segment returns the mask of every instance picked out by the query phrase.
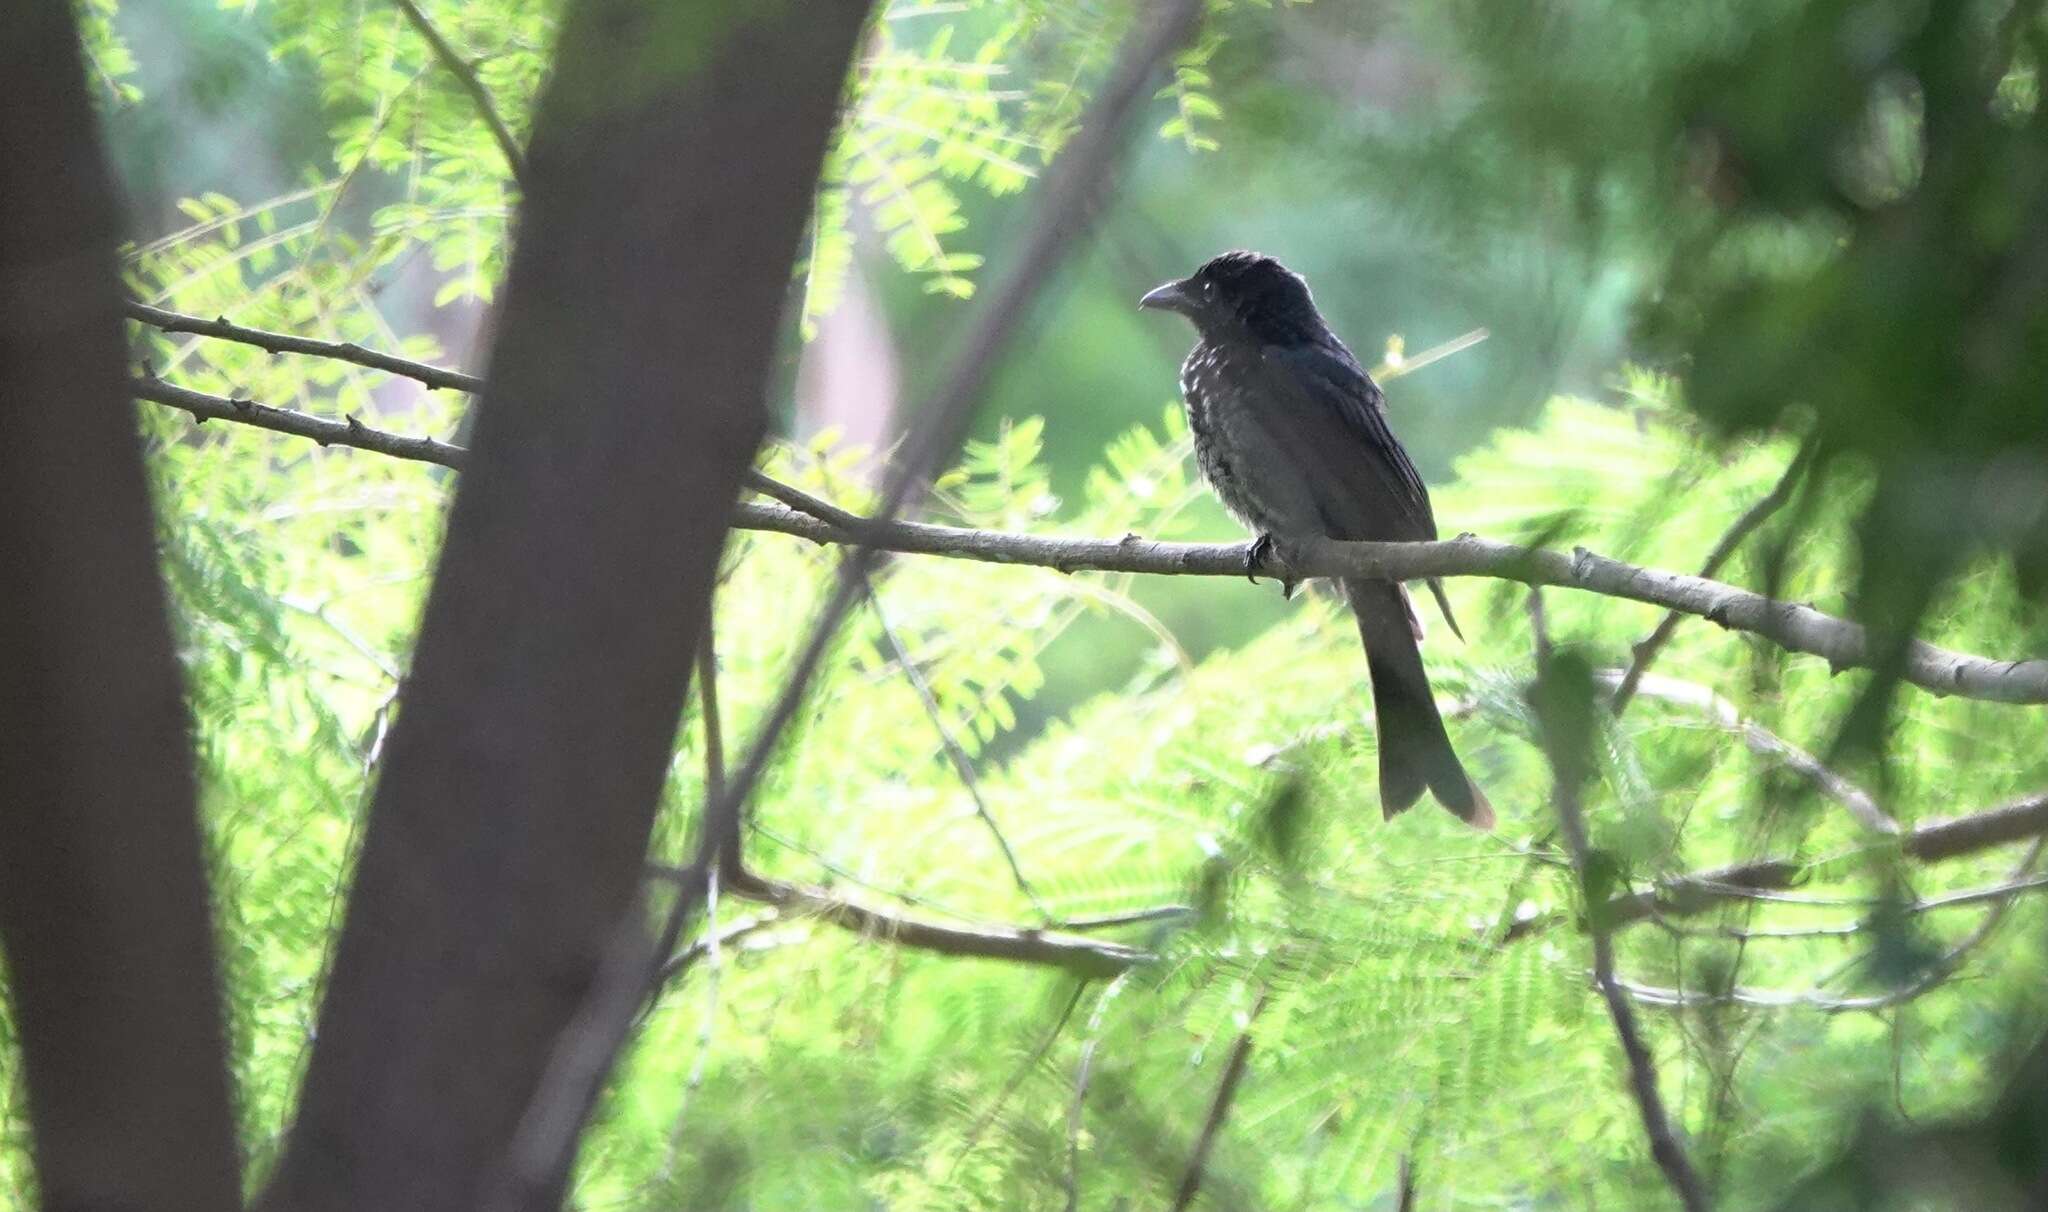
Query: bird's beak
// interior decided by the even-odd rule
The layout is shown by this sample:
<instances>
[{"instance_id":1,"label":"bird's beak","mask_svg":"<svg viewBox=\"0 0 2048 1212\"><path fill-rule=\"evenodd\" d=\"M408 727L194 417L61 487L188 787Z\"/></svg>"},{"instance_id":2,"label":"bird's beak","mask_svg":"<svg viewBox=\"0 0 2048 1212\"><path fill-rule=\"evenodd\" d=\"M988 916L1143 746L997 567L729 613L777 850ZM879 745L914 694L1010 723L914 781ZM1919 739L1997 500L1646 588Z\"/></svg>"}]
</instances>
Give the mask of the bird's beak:
<instances>
[{"instance_id":1,"label":"bird's beak","mask_svg":"<svg viewBox=\"0 0 2048 1212\"><path fill-rule=\"evenodd\" d=\"M1186 281L1173 281L1160 286L1143 296L1139 303L1140 309L1155 309L1190 314L1195 310L1195 298Z\"/></svg>"}]
</instances>

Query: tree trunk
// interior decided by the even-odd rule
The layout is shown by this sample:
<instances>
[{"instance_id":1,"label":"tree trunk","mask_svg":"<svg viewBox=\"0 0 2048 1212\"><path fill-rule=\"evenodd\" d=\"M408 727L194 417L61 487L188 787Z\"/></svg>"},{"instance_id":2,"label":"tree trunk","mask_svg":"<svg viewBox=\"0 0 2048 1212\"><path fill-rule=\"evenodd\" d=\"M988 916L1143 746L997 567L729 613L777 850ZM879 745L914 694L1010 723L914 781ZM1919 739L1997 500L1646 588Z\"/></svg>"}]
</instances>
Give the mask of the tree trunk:
<instances>
[{"instance_id":1,"label":"tree trunk","mask_svg":"<svg viewBox=\"0 0 2048 1212\"><path fill-rule=\"evenodd\" d=\"M124 366L114 206L87 94L71 7L65 0L34 0L10 8L0 40L0 517L0 934L24 1066L43 1208L215 1211L239 1206L240 1192L185 710L155 553L151 514Z\"/></svg>"},{"instance_id":2,"label":"tree trunk","mask_svg":"<svg viewBox=\"0 0 2048 1212\"><path fill-rule=\"evenodd\" d=\"M732 505L764 429L764 394L797 245L867 4L860 2L579 0L566 18L557 72L540 105L519 240L470 460L461 482L376 798L296 1123L266 1204L277 1210L474 1208L492 1187L518 1120L634 895Z\"/></svg>"}]
</instances>

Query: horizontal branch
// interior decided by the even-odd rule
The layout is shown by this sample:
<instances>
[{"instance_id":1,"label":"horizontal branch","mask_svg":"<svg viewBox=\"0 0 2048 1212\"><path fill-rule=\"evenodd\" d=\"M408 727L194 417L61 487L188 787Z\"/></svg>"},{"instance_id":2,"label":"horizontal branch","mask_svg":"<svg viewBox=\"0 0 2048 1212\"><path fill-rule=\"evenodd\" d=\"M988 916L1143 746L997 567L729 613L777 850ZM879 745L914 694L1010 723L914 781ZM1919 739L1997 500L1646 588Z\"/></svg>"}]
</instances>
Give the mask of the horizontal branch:
<instances>
[{"instance_id":1,"label":"horizontal branch","mask_svg":"<svg viewBox=\"0 0 2048 1212\"><path fill-rule=\"evenodd\" d=\"M863 523L856 528L781 506L741 503L732 522L738 528L789 534L822 543L856 544L901 553L1056 569L1062 572L1100 571L1168 575L1240 576L1248 571L1277 580L1311 577L1360 577L1404 581L1440 577L1483 577L1574 589L1673 609L1764 638L1790 651L1824 657L1835 670L1873 664L1862 626L1800 604L1785 602L1709 579L1626 564L1580 548L1568 553L1461 536L1444 542L1378 543L1311 540L1275 544L1255 554L1247 543L1169 543L1128 535L1118 539L1072 538L998 532L903 521ZM340 421L194 392L143 376L133 381L137 397L184 410L204 420L228 420L400 458L460 468L466 451L450 444L371 429L352 418ZM1913 641L1901 677L1936 693L2010 703L2048 703L2048 659L2000 661Z\"/></svg>"}]
</instances>

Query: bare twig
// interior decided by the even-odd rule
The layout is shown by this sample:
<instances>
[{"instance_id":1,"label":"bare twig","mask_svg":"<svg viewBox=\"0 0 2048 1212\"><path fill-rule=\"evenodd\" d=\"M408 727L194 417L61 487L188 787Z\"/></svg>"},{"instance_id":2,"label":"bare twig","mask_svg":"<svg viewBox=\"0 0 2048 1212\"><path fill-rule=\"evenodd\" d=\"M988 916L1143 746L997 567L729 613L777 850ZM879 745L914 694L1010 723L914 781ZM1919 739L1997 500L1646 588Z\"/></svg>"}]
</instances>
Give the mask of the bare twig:
<instances>
[{"instance_id":1,"label":"bare twig","mask_svg":"<svg viewBox=\"0 0 2048 1212\"><path fill-rule=\"evenodd\" d=\"M1742 737L1747 747L1760 756L1772 758L1813 785L1817 790L1846 809L1861 824L1876 833L1894 835L1901 831L1898 822L1885 812L1867 792L1807 752L1741 715L1736 705L1707 686L1651 674L1638 677L1634 694L1673 703L1694 710ZM1625 684L1626 673L1601 669L1594 676L1603 683ZM1631 667L1628 673L1637 673L1640 667Z\"/></svg>"},{"instance_id":2,"label":"bare twig","mask_svg":"<svg viewBox=\"0 0 2048 1212\"><path fill-rule=\"evenodd\" d=\"M1397 1195L1396 1212L1414 1212L1417 1195L1417 1177L1411 1156L1405 1153L1400 1156L1397 1171Z\"/></svg>"},{"instance_id":3,"label":"bare twig","mask_svg":"<svg viewBox=\"0 0 2048 1212\"><path fill-rule=\"evenodd\" d=\"M413 0L393 0L429 45L437 58L471 98L503 155L514 178L523 186L528 181L528 171L523 153L470 62L466 61L444 37Z\"/></svg>"},{"instance_id":4,"label":"bare twig","mask_svg":"<svg viewBox=\"0 0 2048 1212\"><path fill-rule=\"evenodd\" d=\"M1032 1069L1038 1065L1056 1042L1070 1020L1088 986L1086 980L1075 980L1071 994L1051 1028L1033 1051L1013 1071L995 1098L969 1129L948 1173L948 1181L964 1159L971 1154L983 1133L1000 1112L1003 1106Z\"/></svg>"},{"instance_id":5,"label":"bare twig","mask_svg":"<svg viewBox=\"0 0 2048 1212\"><path fill-rule=\"evenodd\" d=\"M1828 863L1877 848L1869 847L1812 861L1783 858L1761 859L1672 878L1650 888L1614 898L1601 911L1615 928L1653 915L1684 916L1698 913L1722 901L1796 887ZM1961 856L2048 834L2048 792L2042 792L1975 814L1919 826L1880 846L1884 849L1895 847L1908 857L1928 863Z\"/></svg>"},{"instance_id":6,"label":"bare twig","mask_svg":"<svg viewBox=\"0 0 2048 1212\"><path fill-rule=\"evenodd\" d=\"M710 956L714 949L721 950L735 946L762 930L782 922L780 910L768 908L761 912L743 917L715 930L710 930L668 958L660 970L659 980L665 985L692 969L696 963Z\"/></svg>"},{"instance_id":7,"label":"bare twig","mask_svg":"<svg viewBox=\"0 0 2048 1212\"><path fill-rule=\"evenodd\" d=\"M1270 991L1262 990L1250 1012L1226 1062L1225 1069L1191 1153L1172 1207L1173 1212L1184 1212L1191 1207L1200 1187L1207 1159L1247 1068L1253 1041L1252 1026L1267 1005Z\"/></svg>"},{"instance_id":8,"label":"bare twig","mask_svg":"<svg viewBox=\"0 0 2048 1212\"><path fill-rule=\"evenodd\" d=\"M1169 920L1192 919L1198 912L1193 906L1171 904L1114 913L1064 919L1051 924L1050 928L1071 932L1082 932Z\"/></svg>"},{"instance_id":9,"label":"bare twig","mask_svg":"<svg viewBox=\"0 0 2048 1212\"><path fill-rule=\"evenodd\" d=\"M809 915L868 938L947 955L998 960L1057 968L1085 978L1109 978L1155 958L1150 952L1136 947L1059 932L1003 925L949 925L902 915L792 883L760 877L746 871L724 889L732 895L778 907L788 915Z\"/></svg>"},{"instance_id":10,"label":"bare twig","mask_svg":"<svg viewBox=\"0 0 2048 1212\"><path fill-rule=\"evenodd\" d=\"M1768 1008L1804 1008L1828 1014L1885 1010L1916 999L1947 982L1973 952L1989 939L2004 919L2018 893L2039 885L2029 876L2048 844L2048 838L2037 838L1995 896L1976 896L1976 902L1990 901L1990 910L1972 931L1924 967L1911 981L1882 993L1859 997L1828 997L1817 990L1792 993L1748 988L1695 992L1622 982L1627 992L1640 1002L1668 1009L1731 1004ZM1913 907L1923 912L1930 905L1922 903Z\"/></svg>"},{"instance_id":11,"label":"bare twig","mask_svg":"<svg viewBox=\"0 0 2048 1212\"><path fill-rule=\"evenodd\" d=\"M1008 867L1019 890L1048 924L1051 920L1050 913L1023 872L1015 852L985 801L972 760L954 735L931 687L892 625L871 579L864 578L866 595L883 638L895 662L915 691L951 765L968 794L977 814L989 831Z\"/></svg>"},{"instance_id":12,"label":"bare twig","mask_svg":"<svg viewBox=\"0 0 2048 1212\"><path fill-rule=\"evenodd\" d=\"M1258 575L1276 578L1344 577L1401 580L1470 576L1573 589L1661 606L1765 638L1789 651L1822 656L1837 670L1875 665L1862 626L1806 606L1782 601L1715 581L1623 563L1579 548L1571 554L1465 537L1426 543L1307 542L1282 555L1262 550L1253 566ZM1129 536L1117 539L1073 538L999 532L902 521L863 520L857 534L793 508L741 502L732 518L735 528L786 534L820 543L859 544L871 549L999 564L1039 566L1067 573L1095 571L1163 575L1244 576L1252 549L1245 543L1166 543ZM186 411L199 419L232 421L342 446L460 469L467 453L461 446L369 428L354 419L343 421L204 394L143 376L130 383L137 398ZM1915 640L1901 672L1904 679L1939 694L2018 704L2048 703L2048 659L2008 661L1955 652Z\"/></svg>"},{"instance_id":13,"label":"bare twig","mask_svg":"<svg viewBox=\"0 0 2048 1212\"><path fill-rule=\"evenodd\" d=\"M1532 692L1538 733L1554 772L1553 796L1562 834L1583 889L1592 890L1589 878L1593 856L1581 805L1582 788L1590 771L1591 728L1590 705L1565 701L1580 688L1591 693L1590 676L1577 688L1559 675L1560 661L1554 652L1545 625L1540 589L1531 589L1530 614L1537 638L1539 679ZM1593 979L1606 1005L1627 1063L1631 1089L1653 1157L1687 1212L1704 1212L1708 1205L1705 1190L1674 1130L1658 1088L1655 1061L1641 1035L1627 993L1616 975L1610 923L1600 905L1589 904L1585 920L1593 954ZM1572 719L1575 708L1588 713L1584 720Z\"/></svg>"},{"instance_id":14,"label":"bare twig","mask_svg":"<svg viewBox=\"0 0 2048 1212\"><path fill-rule=\"evenodd\" d=\"M1127 976L1120 976L1106 987L1092 1011L1087 1026L1088 1036L1082 1047L1077 1067L1074 1093L1069 1105L1067 1128L1068 1142L1068 1163L1065 1182L1066 1190L1065 1212L1078 1212L1080 1193L1080 1141L1085 1100L1092 1076L1095 1057L1108 1008L1121 992Z\"/></svg>"},{"instance_id":15,"label":"bare twig","mask_svg":"<svg viewBox=\"0 0 2048 1212\"><path fill-rule=\"evenodd\" d=\"M1699 577L1712 578L1745 539L1788 501L1812 458L1816 445L1809 439L1795 455L1771 490L1742 514L1719 539L1702 565ZM1668 612L1648 637L1634 645L1632 662L1621 678L1611 698L1611 710L1617 716L1623 713L1634 696L1650 664L1667 644L1685 614L1675 609Z\"/></svg>"}]
</instances>

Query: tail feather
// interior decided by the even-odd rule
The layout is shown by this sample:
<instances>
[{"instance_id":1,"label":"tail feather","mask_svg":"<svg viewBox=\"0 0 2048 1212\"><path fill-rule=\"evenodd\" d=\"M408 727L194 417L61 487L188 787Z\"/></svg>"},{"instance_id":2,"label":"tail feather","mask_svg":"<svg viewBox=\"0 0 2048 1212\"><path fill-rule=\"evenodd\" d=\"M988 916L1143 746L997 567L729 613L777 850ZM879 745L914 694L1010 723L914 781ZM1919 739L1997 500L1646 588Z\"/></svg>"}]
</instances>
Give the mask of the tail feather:
<instances>
[{"instance_id":1,"label":"tail feather","mask_svg":"<svg viewBox=\"0 0 2048 1212\"><path fill-rule=\"evenodd\" d=\"M1365 645L1377 720L1381 796L1384 815L1390 817L1412 806L1427 789L1451 813L1478 828L1492 828L1495 817L1489 802L1465 772L1449 740L1435 702L1412 626L1409 603L1398 584L1354 579L1344 583Z\"/></svg>"}]
</instances>

